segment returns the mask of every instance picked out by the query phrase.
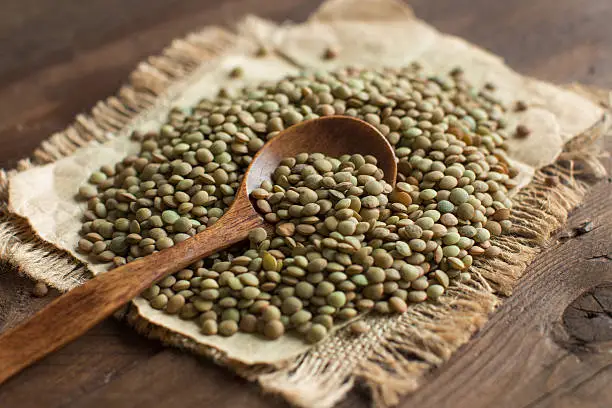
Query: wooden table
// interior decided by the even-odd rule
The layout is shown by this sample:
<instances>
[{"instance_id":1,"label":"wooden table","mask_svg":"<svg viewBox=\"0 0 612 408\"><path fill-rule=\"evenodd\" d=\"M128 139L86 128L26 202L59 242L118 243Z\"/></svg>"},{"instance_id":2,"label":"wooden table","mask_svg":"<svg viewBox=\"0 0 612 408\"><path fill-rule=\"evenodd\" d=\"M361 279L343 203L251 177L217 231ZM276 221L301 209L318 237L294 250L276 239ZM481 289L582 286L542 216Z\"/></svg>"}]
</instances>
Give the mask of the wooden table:
<instances>
[{"instance_id":1,"label":"wooden table","mask_svg":"<svg viewBox=\"0 0 612 408\"><path fill-rule=\"evenodd\" d=\"M532 267L515 293L495 314L483 330L441 368L430 374L430 382L402 401L401 407L612 407L612 261L612 205L612 185L608 179L596 186L585 203L570 217L570 227L591 218L596 228L589 233L562 243L553 243ZM18 159L28 155L41 140L70 123L75 114L88 110L95 102L115 92L138 61L161 50L171 39L208 24L230 24L249 12L280 21L284 19L303 20L321 1L301 0L147 0L54 0L3 0L0 23L0 167L12 167ZM208 362L146 340L111 318L79 340L27 370L0 387L0 408L58 407L155 407L176 406L255 407L286 406L281 399L261 395L257 387ZM521 72L561 83L575 81L612 89L612 2L608 0L411 0L418 15L446 32L460 35L506 58L509 64ZM0 274L0 330L17 323L48 302L55 294L39 300L30 295L32 283L5 268ZM341 406L367 407L367 394L356 391Z\"/></svg>"}]
</instances>

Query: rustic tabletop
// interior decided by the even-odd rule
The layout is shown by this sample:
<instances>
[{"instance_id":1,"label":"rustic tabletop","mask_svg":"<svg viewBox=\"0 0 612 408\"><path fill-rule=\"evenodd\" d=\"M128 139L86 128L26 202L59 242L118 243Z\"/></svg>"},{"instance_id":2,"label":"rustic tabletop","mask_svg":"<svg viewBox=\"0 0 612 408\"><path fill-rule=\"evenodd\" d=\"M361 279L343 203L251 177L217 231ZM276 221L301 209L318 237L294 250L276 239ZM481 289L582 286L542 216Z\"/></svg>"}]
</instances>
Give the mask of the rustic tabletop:
<instances>
[{"instance_id":1,"label":"rustic tabletop","mask_svg":"<svg viewBox=\"0 0 612 408\"><path fill-rule=\"evenodd\" d=\"M513 296L502 305L485 327L444 366L430 374L428 383L414 394L403 399L403 407L612 407L612 205L612 184L609 179L597 184L585 202L570 217L568 229L590 219L595 224L592 232L573 239L553 242L530 268ZM232 25L242 14L253 13L275 20L303 20L321 1L305 0L148 0L55 0L3 0L0 23L0 167L13 167L19 159L30 154L40 141L69 124L74 116L116 91L139 60L157 53L175 37L209 24ZM28 369L0 387L0 407L159 407L163 406L278 407L287 405L280 399L261 395L258 388L212 363L144 339L119 322L109 319L69 346ZM576 82L612 89L612 2L608 0L410 0L418 16L446 32L459 35L504 57L517 71L559 83ZM32 283L0 264L0 331L12 326L49 302L57 293L41 299L31 296ZM340 406L368 407L367 393L355 391Z\"/></svg>"}]
</instances>

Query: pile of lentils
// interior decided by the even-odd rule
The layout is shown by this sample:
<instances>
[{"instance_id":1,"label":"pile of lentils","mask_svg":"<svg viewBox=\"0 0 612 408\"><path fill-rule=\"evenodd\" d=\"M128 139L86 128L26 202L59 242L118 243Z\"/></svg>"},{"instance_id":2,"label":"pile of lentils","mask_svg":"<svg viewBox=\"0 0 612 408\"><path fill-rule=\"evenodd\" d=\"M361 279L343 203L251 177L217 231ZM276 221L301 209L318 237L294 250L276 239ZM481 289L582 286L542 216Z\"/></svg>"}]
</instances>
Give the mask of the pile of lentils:
<instances>
[{"instance_id":1,"label":"pile of lentils","mask_svg":"<svg viewBox=\"0 0 612 408\"><path fill-rule=\"evenodd\" d=\"M174 109L158 133L133 134L141 143L141 152L93 173L88 184L80 187L79 198L88 201L78 249L93 261L118 266L174 245L212 226L230 206L246 169L258 149L282 130L301 121L334 114L358 117L377 127L393 145L398 159L398 182L394 188L386 183L374 157L357 155L332 158L317 153L285 158L270 180L252 193L252 200L276 230L269 236L263 228L252 231L247 242L203 259L153 285L142 294L153 307L198 323L203 334L229 336L239 331L274 339L293 329L312 343L321 340L334 325L354 318L365 312L402 313L412 304L440 298L453 281L468 281L474 257L496 257L502 251L488 240L509 231L511 202L507 192L515 186L516 170L509 165L504 141L508 135L504 107L496 98L492 83L479 90L468 84L459 68L446 75L427 75L416 63L402 69L365 70L348 68L333 72L306 73L233 91L221 90L216 98L203 100L190 111ZM350 326L356 334L368 330L367 325L357 321Z\"/></svg>"}]
</instances>

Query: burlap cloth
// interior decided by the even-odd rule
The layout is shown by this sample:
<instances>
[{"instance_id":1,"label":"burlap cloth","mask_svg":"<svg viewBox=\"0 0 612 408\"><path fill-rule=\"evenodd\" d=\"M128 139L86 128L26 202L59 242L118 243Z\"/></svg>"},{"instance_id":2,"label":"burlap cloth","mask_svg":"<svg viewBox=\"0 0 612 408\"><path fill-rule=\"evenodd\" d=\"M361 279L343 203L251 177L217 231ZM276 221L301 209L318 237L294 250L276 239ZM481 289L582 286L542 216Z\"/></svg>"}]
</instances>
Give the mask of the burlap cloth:
<instances>
[{"instance_id":1,"label":"burlap cloth","mask_svg":"<svg viewBox=\"0 0 612 408\"><path fill-rule=\"evenodd\" d=\"M527 112L509 114L510 127L523 123L533 131L529 138L508 140L509 154L521 171L521 190L514 193L513 234L496 239L504 253L499 259L475 261L472 282L453 286L441 302L418 304L402 315L385 317L365 317L373 329L357 339L341 329L314 348L288 335L277 341L261 340L243 333L229 338L201 335L194 322L186 322L152 308L142 299L135 299L129 307L117 314L143 334L211 358L260 383L265 391L280 393L295 405L306 407L328 407L336 404L357 381L370 387L375 402L382 406L397 404L400 395L417 389L426 372L439 365L483 325L502 297L509 295L514 284L554 230L564 223L568 212L581 201L589 184L605 173L598 161L592 141L608 131L607 111L596 103L604 96L574 86L572 90L521 76L505 66L501 59L460 39L442 34L413 16L407 5L391 0L329 0L305 24L276 24L249 16L238 25L235 33L214 26L175 41L163 54L142 63L117 95L97 104L90 115L79 115L72 126L44 141L31 160L23 160L15 171L0 171L0 259L7 261L29 276L66 292L104 268L86 263L86 259L75 251L83 208L73 200L75 192L94 168L118 161L139 147L128 139L133 130L157 129L172 105L188 107L203 97L215 95L222 86L230 89L263 80L275 80L306 68L329 69L346 65L399 67L416 60L434 72L446 72L458 65L464 68L467 78L477 87L491 81L498 86L497 96L508 105L519 99L530 104ZM275 51L265 59L253 56L262 43ZM237 65L246 69L242 79L228 79L228 72ZM338 51L338 57L327 61L320 57L329 46Z\"/></svg>"}]
</instances>

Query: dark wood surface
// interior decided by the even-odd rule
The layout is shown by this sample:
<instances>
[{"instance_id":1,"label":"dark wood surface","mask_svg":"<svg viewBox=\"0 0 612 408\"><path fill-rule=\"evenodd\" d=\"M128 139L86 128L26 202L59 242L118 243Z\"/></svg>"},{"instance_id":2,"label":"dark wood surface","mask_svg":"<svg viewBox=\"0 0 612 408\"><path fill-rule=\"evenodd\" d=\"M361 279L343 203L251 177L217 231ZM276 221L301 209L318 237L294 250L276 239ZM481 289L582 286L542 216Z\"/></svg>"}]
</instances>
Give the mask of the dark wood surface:
<instances>
[{"instance_id":1,"label":"dark wood surface","mask_svg":"<svg viewBox=\"0 0 612 408\"><path fill-rule=\"evenodd\" d=\"M429 382L414 394L402 400L401 407L612 407L612 258L612 224L612 185L608 180L599 184L570 219L568 229L590 219L596 227L587 234L553 243L531 267L514 295L494 314L486 327L445 365L429 375ZM69 124L75 114L88 110L96 101L114 93L140 59L160 51L173 38L207 24L230 24L249 11L276 20L303 20L321 1L301 0L239 0L227 1L197 0L80 0L3 0L0 23L0 167L10 167L33 150L40 141ZM37 363L0 387L0 407L143 407L180 406L255 407L286 406L281 399L261 395L258 387L209 362L144 339L120 323L110 318L69 346ZM418 15L443 30L464 37L503 56L511 66L524 73L559 82L577 81L612 89L612 3L608 0L411 0ZM31 297L32 283L0 265L0 330L11 327L51 301L55 292L42 299ZM340 406L366 407L369 403L366 393L355 391Z\"/></svg>"}]
</instances>

